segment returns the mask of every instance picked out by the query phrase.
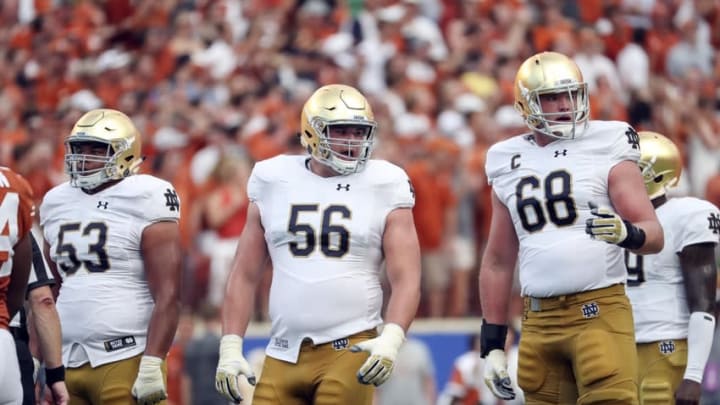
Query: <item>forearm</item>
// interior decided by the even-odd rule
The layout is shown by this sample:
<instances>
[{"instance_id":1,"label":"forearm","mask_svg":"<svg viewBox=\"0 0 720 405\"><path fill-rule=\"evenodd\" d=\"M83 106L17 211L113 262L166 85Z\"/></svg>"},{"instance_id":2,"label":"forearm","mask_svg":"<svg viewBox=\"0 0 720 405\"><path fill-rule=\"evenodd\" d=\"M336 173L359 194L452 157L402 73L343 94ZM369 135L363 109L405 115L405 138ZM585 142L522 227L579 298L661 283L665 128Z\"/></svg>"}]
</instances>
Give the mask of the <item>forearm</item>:
<instances>
[{"instance_id":1,"label":"forearm","mask_svg":"<svg viewBox=\"0 0 720 405\"><path fill-rule=\"evenodd\" d=\"M397 324L407 331L416 315L420 299L420 293L419 280L415 283L408 279L406 282L396 282L390 285L392 289L385 316L385 322Z\"/></svg>"},{"instance_id":2,"label":"forearm","mask_svg":"<svg viewBox=\"0 0 720 405\"><path fill-rule=\"evenodd\" d=\"M687 341L688 347L686 367L683 378L689 380L701 383L703 378L704 371L712 346L716 320L713 315L703 312L695 312L690 315L688 326L688 336Z\"/></svg>"},{"instance_id":3,"label":"forearm","mask_svg":"<svg viewBox=\"0 0 720 405\"><path fill-rule=\"evenodd\" d=\"M489 265L482 265L480 270L479 279L479 290L482 313L482 317L489 323L494 324L507 325L508 321L508 311L513 281L513 273L514 267L506 268Z\"/></svg>"},{"instance_id":4,"label":"forearm","mask_svg":"<svg viewBox=\"0 0 720 405\"><path fill-rule=\"evenodd\" d=\"M174 293L173 295L157 300L151 316L148 328L145 355L165 358L172 344L178 324L180 311L180 303L178 298Z\"/></svg>"},{"instance_id":5,"label":"forearm","mask_svg":"<svg viewBox=\"0 0 720 405\"><path fill-rule=\"evenodd\" d=\"M645 232L645 242L640 248L633 250L634 253L639 254L651 254L660 252L664 246L664 234L661 225L655 221L641 221L632 224Z\"/></svg>"},{"instance_id":6,"label":"forearm","mask_svg":"<svg viewBox=\"0 0 720 405\"><path fill-rule=\"evenodd\" d=\"M53 303L43 302L32 306L32 324L35 329L40 353L47 368L55 368L62 365L62 351L61 326L58 314Z\"/></svg>"},{"instance_id":7,"label":"forearm","mask_svg":"<svg viewBox=\"0 0 720 405\"><path fill-rule=\"evenodd\" d=\"M240 336L244 336L253 313L255 305L256 290L260 280L249 279L241 275L233 272L228 280L228 284L222 306L222 331L223 335L227 335L232 334Z\"/></svg>"}]
</instances>

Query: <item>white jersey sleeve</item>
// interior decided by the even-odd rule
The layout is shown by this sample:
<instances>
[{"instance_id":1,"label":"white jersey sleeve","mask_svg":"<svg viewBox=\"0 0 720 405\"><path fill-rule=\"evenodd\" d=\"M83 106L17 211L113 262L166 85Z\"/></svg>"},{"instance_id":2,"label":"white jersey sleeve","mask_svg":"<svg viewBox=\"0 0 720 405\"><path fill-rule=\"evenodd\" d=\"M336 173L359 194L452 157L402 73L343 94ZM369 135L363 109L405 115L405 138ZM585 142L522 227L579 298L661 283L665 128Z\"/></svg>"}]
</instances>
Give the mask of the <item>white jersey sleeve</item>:
<instances>
[{"instance_id":1,"label":"white jersey sleeve","mask_svg":"<svg viewBox=\"0 0 720 405\"><path fill-rule=\"evenodd\" d=\"M571 140L557 140L543 147L537 145L530 135L520 135L495 144L487 151L486 172L494 193L509 211L519 242L519 276L522 294L526 296L544 297L561 295L601 288L624 282L626 277L622 248L592 239L585 232L585 223L590 217L589 201L602 206L610 206L608 178L612 168L623 161L637 162L640 155L637 133L627 123L612 121L591 121L582 136ZM578 256L570 252L584 252Z\"/></svg>"},{"instance_id":2,"label":"white jersey sleeve","mask_svg":"<svg viewBox=\"0 0 720 405\"><path fill-rule=\"evenodd\" d=\"M180 200L178 195L172 184L164 180L155 177L142 175L137 177L138 183L142 185L139 189L141 191L137 197L137 202L139 209L139 217L149 224L157 222L166 221L178 222L180 217Z\"/></svg>"},{"instance_id":3,"label":"white jersey sleeve","mask_svg":"<svg viewBox=\"0 0 720 405\"><path fill-rule=\"evenodd\" d=\"M705 243L718 244L720 236L720 212L717 207L706 201L690 197L672 198L656 209L657 216L663 228L665 237L665 245L662 251L656 254L640 256L627 252L626 256L628 272L628 295L632 303L637 342L643 343L664 340L686 338L689 314L679 254L688 246Z\"/></svg>"},{"instance_id":4,"label":"white jersey sleeve","mask_svg":"<svg viewBox=\"0 0 720 405\"><path fill-rule=\"evenodd\" d=\"M707 201L688 197L675 199L685 208L680 212L673 212L676 214L682 214L682 216L676 225L683 225L679 227L678 237L674 239L675 244L674 249L676 253L680 253L684 248L690 245L706 243L712 243L717 244L720 236L720 214L718 208L713 204Z\"/></svg>"},{"instance_id":5,"label":"white jersey sleeve","mask_svg":"<svg viewBox=\"0 0 720 405\"><path fill-rule=\"evenodd\" d=\"M88 194L65 183L55 187L46 194L40 208L40 224L49 247L49 257L56 265L63 280L58 298L57 307L63 328L63 361L67 366L76 367L88 362L94 367L138 355L144 351L147 337L147 329L154 304L146 278L141 248L143 230L152 224L161 221L179 221L180 205L176 192L169 182L147 175L134 175L94 194ZM91 308L92 316L87 315Z\"/></svg>"},{"instance_id":6,"label":"white jersey sleeve","mask_svg":"<svg viewBox=\"0 0 720 405\"><path fill-rule=\"evenodd\" d=\"M381 325L382 289L380 283L380 270L383 259L382 240L387 215L394 209L413 207L414 197L407 175L401 168L384 161L371 160L362 172L350 175L323 178L314 174L306 167L306 157L281 155L255 164L248 183L248 196L258 207L273 268L273 277L270 298L271 338L266 350L268 356L290 362L296 362L302 340L307 338L318 344L330 342Z\"/></svg>"}]
</instances>

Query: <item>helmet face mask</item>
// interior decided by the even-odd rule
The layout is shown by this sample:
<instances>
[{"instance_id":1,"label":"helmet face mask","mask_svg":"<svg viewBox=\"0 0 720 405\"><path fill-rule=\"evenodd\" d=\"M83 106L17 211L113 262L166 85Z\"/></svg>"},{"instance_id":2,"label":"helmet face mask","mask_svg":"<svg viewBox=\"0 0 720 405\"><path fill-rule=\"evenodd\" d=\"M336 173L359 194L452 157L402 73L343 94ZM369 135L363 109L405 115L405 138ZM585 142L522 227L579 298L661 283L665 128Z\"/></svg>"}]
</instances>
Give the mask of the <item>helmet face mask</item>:
<instances>
[{"instance_id":1,"label":"helmet face mask","mask_svg":"<svg viewBox=\"0 0 720 405\"><path fill-rule=\"evenodd\" d=\"M522 115L528 127L532 130L554 138L563 139L572 139L582 134L586 127L589 117L589 102L587 86L577 65L569 58L564 55L553 52L543 52L526 59L518 70L515 80L515 107ZM568 99L570 107L567 111L543 111L543 99L552 95Z\"/></svg>"},{"instance_id":2,"label":"helmet face mask","mask_svg":"<svg viewBox=\"0 0 720 405\"><path fill-rule=\"evenodd\" d=\"M666 137L658 133L650 131L640 131L638 134L640 141L641 158L638 164L642 173L648 195L651 200L665 194L667 189L675 186L679 182L682 171L682 163L679 151L674 143Z\"/></svg>"},{"instance_id":3,"label":"helmet face mask","mask_svg":"<svg viewBox=\"0 0 720 405\"><path fill-rule=\"evenodd\" d=\"M66 150L65 163L68 173L71 173L71 185L82 188L91 189L109 180L110 176L112 159L114 153L110 145L94 140L82 140L77 138L66 143Z\"/></svg>"},{"instance_id":4,"label":"helmet face mask","mask_svg":"<svg viewBox=\"0 0 720 405\"><path fill-rule=\"evenodd\" d=\"M99 109L88 112L79 119L65 141L65 169L69 176L71 186L91 190L96 188L110 181L118 180L136 173L142 160L140 153L141 147L141 141L140 134L127 116L119 111L107 109Z\"/></svg>"},{"instance_id":5,"label":"helmet face mask","mask_svg":"<svg viewBox=\"0 0 720 405\"><path fill-rule=\"evenodd\" d=\"M360 92L352 87L343 85L330 85L319 88L306 102L301 115L301 142L315 160L330 168L339 175L347 175L363 170L372 152L376 127L373 114L368 102Z\"/></svg>"}]
</instances>

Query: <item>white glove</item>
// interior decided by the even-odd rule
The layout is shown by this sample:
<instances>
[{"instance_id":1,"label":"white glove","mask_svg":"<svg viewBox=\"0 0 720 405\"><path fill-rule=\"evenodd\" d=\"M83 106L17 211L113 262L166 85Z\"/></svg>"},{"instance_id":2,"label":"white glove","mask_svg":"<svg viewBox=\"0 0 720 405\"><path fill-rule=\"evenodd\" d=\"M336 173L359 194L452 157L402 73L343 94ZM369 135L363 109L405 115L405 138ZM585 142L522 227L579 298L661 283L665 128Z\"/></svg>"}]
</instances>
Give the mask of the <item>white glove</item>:
<instances>
[{"instance_id":1,"label":"white glove","mask_svg":"<svg viewBox=\"0 0 720 405\"><path fill-rule=\"evenodd\" d=\"M359 382L363 384L372 384L378 387L387 380L393 370L398 351L405 338L404 330L399 325L390 323L384 326L382 333L378 337L364 341L352 346L350 352L358 352L363 351L371 354L358 371L357 376Z\"/></svg>"},{"instance_id":2,"label":"white glove","mask_svg":"<svg viewBox=\"0 0 720 405\"><path fill-rule=\"evenodd\" d=\"M619 244L623 242L627 239L628 235L627 227L624 220L609 208L605 207L599 207L594 203L590 201L589 205L591 212L597 218L591 218L586 221L586 231L592 238L604 241L613 244Z\"/></svg>"},{"instance_id":3,"label":"white glove","mask_svg":"<svg viewBox=\"0 0 720 405\"><path fill-rule=\"evenodd\" d=\"M150 405L158 403L167 398L167 393L161 367L164 360L158 357L142 355L137 376L131 391L134 398L135 397L139 405Z\"/></svg>"},{"instance_id":4,"label":"white glove","mask_svg":"<svg viewBox=\"0 0 720 405\"><path fill-rule=\"evenodd\" d=\"M219 362L216 370L215 385L217 391L229 400L235 403L240 403L243 399L238 381L238 377L243 374L251 385L256 385L256 378L248 361L244 358L242 349L243 343L243 338L237 335L226 335L221 338L219 353Z\"/></svg>"},{"instance_id":5,"label":"white glove","mask_svg":"<svg viewBox=\"0 0 720 405\"><path fill-rule=\"evenodd\" d=\"M505 400L511 400L515 398L515 394L513 388L511 380L507 371L507 362L504 350L496 349L490 351L485 358L484 373L484 379L486 384L496 397Z\"/></svg>"}]
</instances>

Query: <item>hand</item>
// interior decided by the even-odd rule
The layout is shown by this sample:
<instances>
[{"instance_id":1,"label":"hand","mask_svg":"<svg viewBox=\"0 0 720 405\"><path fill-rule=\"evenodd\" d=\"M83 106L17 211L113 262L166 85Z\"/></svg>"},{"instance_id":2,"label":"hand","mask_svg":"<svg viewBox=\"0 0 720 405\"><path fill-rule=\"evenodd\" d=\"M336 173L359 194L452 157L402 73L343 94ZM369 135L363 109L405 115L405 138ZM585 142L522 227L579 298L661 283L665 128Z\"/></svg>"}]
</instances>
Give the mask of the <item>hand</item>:
<instances>
[{"instance_id":1,"label":"hand","mask_svg":"<svg viewBox=\"0 0 720 405\"><path fill-rule=\"evenodd\" d=\"M143 355L140 362L138 374L131 390L133 397L135 397L139 405L153 405L167 398L167 393L161 367L163 360L159 357Z\"/></svg>"},{"instance_id":2,"label":"hand","mask_svg":"<svg viewBox=\"0 0 720 405\"><path fill-rule=\"evenodd\" d=\"M66 385L64 381L58 381L53 384L45 390L44 395L41 402L42 405L67 405L69 402L69 394Z\"/></svg>"},{"instance_id":3,"label":"hand","mask_svg":"<svg viewBox=\"0 0 720 405\"><path fill-rule=\"evenodd\" d=\"M515 394L513 388L511 380L507 371L507 362L504 350L496 349L489 352L485 358L484 373L484 379L486 384L495 396L503 400L511 400L515 398Z\"/></svg>"},{"instance_id":4,"label":"hand","mask_svg":"<svg viewBox=\"0 0 720 405\"><path fill-rule=\"evenodd\" d=\"M675 393L675 400L677 405L695 405L699 404L700 399L701 395L701 387L700 383L687 379L683 379L680 385L677 389Z\"/></svg>"},{"instance_id":5,"label":"hand","mask_svg":"<svg viewBox=\"0 0 720 405\"><path fill-rule=\"evenodd\" d=\"M389 377L394 367L394 363L397 357L397 353L405 338L404 330L400 326L396 324L389 323L384 326L382 333L378 337L361 342L351 347L350 351L355 353L363 351L370 353L369 357L357 372L357 378L360 383L365 384L372 384L378 387L385 382Z\"/></svg>"},{"instance_id":6,"label":"hand","mask_svg":"<svg viewBox=\"0 0 720 405\"><path fill-rule=\"evenodd\" d=\"M237 335L226 335L221 338L219 360L218 365L216 370L215 383L216 390L226 398L234 403L240 403L243 399L238 381L239 375L244 375L249 383L254 386L256 383L256 378L247 360L244 358L242 350L243 338Z\"/></svg>"},{"instance_id":7,"label":"hand","mask_svg":"<svg viewBox=\"0 0 720 405\"><path fill-rule=\"evenodd\" d=\"M591 214L597 217L586 220L586 233L590 235L593 239L598 239L613 244L620 244L627 239L628 235L627 227L624 220L609 208L605 207L599 207L593 202L588 203L591 210Z\"/></svg>"}]
</instances>

